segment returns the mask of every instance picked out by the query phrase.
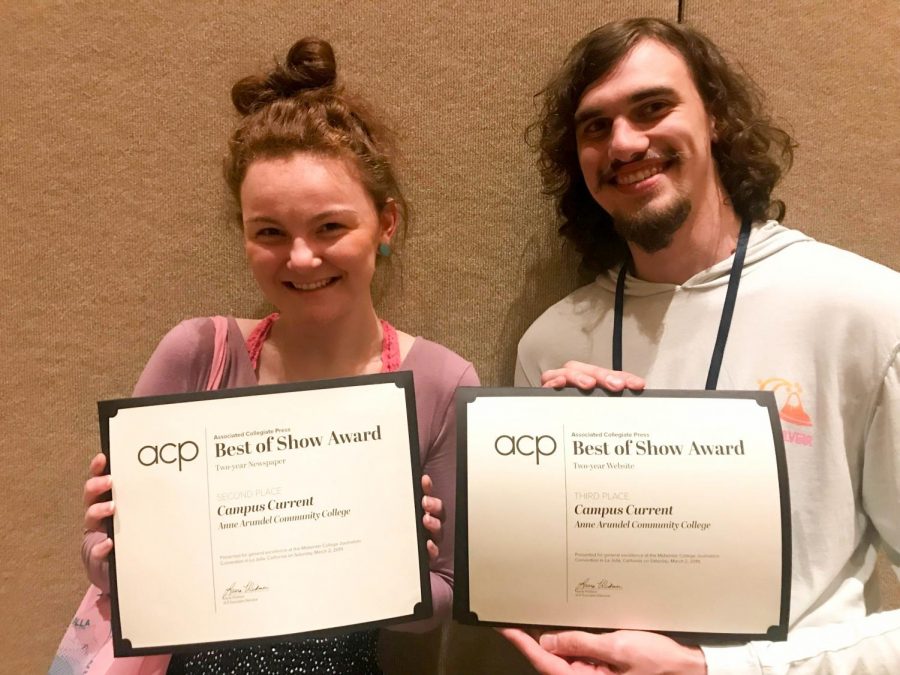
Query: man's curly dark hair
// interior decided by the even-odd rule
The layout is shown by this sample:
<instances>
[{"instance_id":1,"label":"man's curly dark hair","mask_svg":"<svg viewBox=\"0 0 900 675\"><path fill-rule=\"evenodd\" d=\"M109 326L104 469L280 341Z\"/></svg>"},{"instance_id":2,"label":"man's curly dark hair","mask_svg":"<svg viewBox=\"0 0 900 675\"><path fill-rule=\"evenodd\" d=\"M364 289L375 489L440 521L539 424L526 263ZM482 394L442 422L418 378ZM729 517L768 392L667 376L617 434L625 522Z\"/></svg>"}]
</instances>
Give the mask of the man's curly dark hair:
<instances>
[{"instance_id":1,"label":"man's curly dark hair","mask_svg":"<svg viewBox=\"0 0 900 675\"><path fill-rule=\"evenodd\" d=\"M713 118L717 140L713 143L712 152L721 181L735 211L741 219L783 218L786 208L783 201L771 199L772 190L792 163L795 143L788 133L776 126L765 110L761 90L748 76L730 64L712 41L697 30L656 18L637 18L610 23L591 32L573 47L561 69L538 95L544 97L541 117L528 130L540 155L538 162L545 193L555 199L560 222L559 232L572 242L582 257L582 270L595 275L627 260L630 255L626 243L614 230L611 217L597 203L587 188L578 160L574 116L585 89L611 71L639 41L654 39L675 50L684 58L708 114Z\"/></svg>"}]
</instances>

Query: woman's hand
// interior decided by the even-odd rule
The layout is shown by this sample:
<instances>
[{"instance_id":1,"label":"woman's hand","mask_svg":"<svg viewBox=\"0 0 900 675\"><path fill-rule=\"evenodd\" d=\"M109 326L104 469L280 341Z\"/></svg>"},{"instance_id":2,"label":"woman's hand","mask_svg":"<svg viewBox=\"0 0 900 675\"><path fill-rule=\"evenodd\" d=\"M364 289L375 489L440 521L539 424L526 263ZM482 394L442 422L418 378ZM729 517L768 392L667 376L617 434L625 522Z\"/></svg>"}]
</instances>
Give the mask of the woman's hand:
<instances>
[{"instance_id":1,"label":"woman's hand","mask_svg":"<svg viewBox=\"0 0 900 675\"><path fill-rule=\"evenodd\" d=\"M114 503L110 501L98 501L103 494L111 490L112 484L112 478L108 475L102 475L106 465L106 458L104 454L99 453L92 458L90 465L90 472L91 476L85 483L83 495L85 508L84 525L84 533L97 532L105 533L105 527L103 521L114 514ZM93 563L101 563L107 558L113 546L113 542L108 536L93 546L90 551L90 557Z\"/></svg>"},{"instance_id":2,"label":"woman's hand","mask_svg":"<svg viewBox=\"0 0 900 675\"><path fill-rule=\"evenodd\" d=\"M437 559L439 552L438 544L442 537L442 524L444 517L443 504L441 499L431 496L433 485L429 475L423 475L421 481L424 494L422 504L424 510L423 523L430 536L426 544L430 559L433 563Z\"/></svg>"},{"instance_id":3,"label":"woman's hand","mask_svg":"<svg viewBox=\"0 0 900 675\"><path fill-rule=\"evenodd\" d=\"M598 387L615 392L625 389L640 391L644 389L645 385L644 379L631 373L623 371L615 371L590 364L574 361L567 361L562 368L548 370L542 373L541 380L542 386L546 388L557 388L571 386L586 390Z\"/></svg>"}]
</instances>

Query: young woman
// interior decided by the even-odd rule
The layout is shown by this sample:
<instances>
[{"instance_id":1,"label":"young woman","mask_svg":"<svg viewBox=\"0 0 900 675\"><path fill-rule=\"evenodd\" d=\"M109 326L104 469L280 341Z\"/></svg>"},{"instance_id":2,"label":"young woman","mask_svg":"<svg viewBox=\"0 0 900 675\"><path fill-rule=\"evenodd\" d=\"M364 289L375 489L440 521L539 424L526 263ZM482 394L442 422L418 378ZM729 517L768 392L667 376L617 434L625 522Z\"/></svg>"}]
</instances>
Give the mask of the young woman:
<instances>
[{"instance_id":1,"label":"young woman","mask_svg":"<svg viewBox=\"0 0 900 675\"><path fill-rule=\"evenodd\" d=\"M240 207L246 256L261 293L279 311L261 320L228 318L224 388L368 374L402 369L414 371L424 491L424 524L430 534L431 578L435 619L401 627L413 631L429 630L450 613L453 577L453 527L456 441L453 396L456 387L478 384L472 365L438 344L398 331L376 315L370 288L377 256L390 254L390 242L407 212L378 127L363 105L337 85L334 53L327 42L306 37L291 48L284 63L265 74L242 79L232 88L232 100L242 118L230 140L225 165L226 180ZM377 631L258 647L173 656L169 673L362 673L379 672L375 658ZM182 322L164 337L145 368L133 392L139 396L202 390L208 378L215 330L211 318L197 318ZM103 520L114 513L113 503L97 501L111 486L111 477L102 475L106 458L100 453L91 462L92 477L85 483L85 536L82 554L91 582L108 589L108 557L113 545L104 532Z\"/></svg>"}]
</instances>

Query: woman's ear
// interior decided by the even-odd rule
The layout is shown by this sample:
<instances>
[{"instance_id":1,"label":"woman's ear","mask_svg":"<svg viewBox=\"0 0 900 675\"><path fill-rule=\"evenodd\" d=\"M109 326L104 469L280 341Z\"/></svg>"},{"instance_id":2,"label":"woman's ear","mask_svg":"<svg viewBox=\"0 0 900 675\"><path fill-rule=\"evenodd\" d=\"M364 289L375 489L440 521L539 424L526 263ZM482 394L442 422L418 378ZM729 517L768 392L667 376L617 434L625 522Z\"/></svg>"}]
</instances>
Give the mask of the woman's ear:
<instances>
[{"instance_id":1,"label":"woman's ear","mask_svg":"<svg viewBox=\"0 0 900 675\"><path fill-rule=\"evenodd\" d=\"M396 232L399 222L400 213L396 201L389 198L382 210L380 216L380 224L381 232L379 240L382 243L388 244Z\"/></svg>"}]
</instances>

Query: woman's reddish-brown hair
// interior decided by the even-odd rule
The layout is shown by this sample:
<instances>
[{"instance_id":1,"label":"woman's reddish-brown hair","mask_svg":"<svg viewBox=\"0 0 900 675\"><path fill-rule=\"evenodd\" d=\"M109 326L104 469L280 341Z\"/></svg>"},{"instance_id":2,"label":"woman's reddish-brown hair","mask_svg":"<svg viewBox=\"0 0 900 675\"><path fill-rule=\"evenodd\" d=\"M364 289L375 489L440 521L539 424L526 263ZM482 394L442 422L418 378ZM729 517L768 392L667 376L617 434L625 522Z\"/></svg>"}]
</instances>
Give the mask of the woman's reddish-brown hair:
<instances>
[{"instance_id":1,"label":"woman's reddish-brown hair","mask_svg":"<svg viewBox=\"0 0 900 675\"><path fill-rule=\"evenodd\" d=\"M392 199L402 221L407 215L407 206L395 176L391 161L392 143L386 128L379 123L363 101L349 94L338 83L334 51L327 41L312 37L298 40L290 49L283 63L277 62L270 72L244 77L231 88L232 102L242 118L230 138L224 164L225 181L240 205L240 188L250 164L257 159L286 157L298 152L307 152L342 158L351 162L379 211Z\"/></svg>"}]
</instances>

